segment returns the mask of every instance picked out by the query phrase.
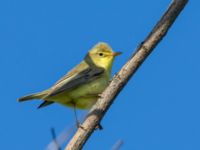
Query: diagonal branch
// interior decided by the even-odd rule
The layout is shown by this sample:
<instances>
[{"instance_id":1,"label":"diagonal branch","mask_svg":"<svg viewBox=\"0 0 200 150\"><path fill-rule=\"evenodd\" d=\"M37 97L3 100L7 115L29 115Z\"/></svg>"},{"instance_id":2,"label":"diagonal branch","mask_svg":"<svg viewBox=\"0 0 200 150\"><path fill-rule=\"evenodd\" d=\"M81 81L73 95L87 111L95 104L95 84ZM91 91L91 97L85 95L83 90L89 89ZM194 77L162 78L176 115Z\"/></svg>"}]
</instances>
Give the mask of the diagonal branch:
<instances>
[{"instance_id":1,"label":"diagonal branch","mask_svg":"<svg viewBox=\"0 0 200 150\"><path fill-rule=\"evenodd\" d=\"M152 51L162 39L166 34L169 29L179 14L183 9L187 3L189 1L187 0L173 0L173 1L170 6L160 20L153 29L152 31L145 40L145 41L140 44L135 53L129 60L122 68L114 77L109 85L106 89L102 94L101 98L99 98L97 102L92 108L89 114L82 125L84 129L80 128L77 131L65 149L66 150L80 150L84 145L88 139L95 129L96 126L98 125L108 109L113 102L115 98L120 92L126 84L128 81L134 74L140 66L145 60Z\"/></svg>"}]
</instances>

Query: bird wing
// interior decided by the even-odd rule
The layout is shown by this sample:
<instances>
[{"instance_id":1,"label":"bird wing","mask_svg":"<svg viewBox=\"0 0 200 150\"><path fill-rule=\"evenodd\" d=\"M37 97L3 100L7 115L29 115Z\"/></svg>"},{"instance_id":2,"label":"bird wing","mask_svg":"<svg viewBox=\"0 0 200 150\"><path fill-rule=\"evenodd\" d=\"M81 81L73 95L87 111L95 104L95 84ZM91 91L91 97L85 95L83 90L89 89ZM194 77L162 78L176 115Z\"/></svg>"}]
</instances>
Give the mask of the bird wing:
<instances>
[{"instance_id":1,"label":"bird wing","mask_svg":"<svg viewBox=\"0 0 200 150\"><path fill-rule=\"evenodd\" d=\"M55 85L50 88L50 91L46 97L45 95L45 98L49 97L54 96L57 94L62 93L64 91L70 90L79 86L83 84L87 83L96 79L100 77L98 76L104 73L104 69L100 67L91 67L87 65L83 65L83 63L79 64L79 65L69 72L62 78L58 81L57 81ZM78 67L80 69L75 69Z\"/></svg>"},{"instance_id":2,"label":"bird wing","mask_svg":"<svg viewBox=\"0 0 200 150\"><path fill-rule=\"evenodd\" d=\"M49 101L45 101L41 103L37 108L39 109L45 107L54 103L55 102Z\"/></svg>"}]
</instances>

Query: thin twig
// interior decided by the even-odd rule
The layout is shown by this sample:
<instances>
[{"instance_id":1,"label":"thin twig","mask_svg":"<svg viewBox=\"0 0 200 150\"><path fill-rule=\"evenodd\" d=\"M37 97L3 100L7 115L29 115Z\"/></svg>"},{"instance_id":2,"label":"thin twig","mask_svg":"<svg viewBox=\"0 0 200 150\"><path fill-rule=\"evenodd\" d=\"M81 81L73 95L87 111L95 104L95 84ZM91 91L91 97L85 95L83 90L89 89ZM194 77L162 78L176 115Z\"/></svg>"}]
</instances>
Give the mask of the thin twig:
<instances>
[{"instance_id":1,"label":"thin twig","mask_svg":"<svg viewBox=\"0 0 200 150\"><path fill-rule=\"evenodd\" d=\"M119 139L121 140L119 140L112 146L111 150L119 150L123 144L123 140Z\"/></svg>"},{"instance_id":2,"label":"thin twig","mask_svg":"<svg viewBox=\"0 0 200 150\"><path fill-rule=\"evenodd\" d=\"M72 135L76 130L76 124L72 124L71 126L67 126L63 131L56 136L56 141L58 146L59 145L61 148L62 146L62 145L66 143L67 141L68 143L68 141ZM54 137L50 143L49 143L45 149L48 150L54 150L58 148L56 148L57 146L55 144L54 138L55 139ZM81 112L81 116L80 114L79 117L78 117L80 121L83 121L84 117L85 119L86 113L87 112Z\"/></svg>"},{"instance_id":3,"label":"thin twig","mask_svg":"<svg viewBox=\"0 0 200 150\"><path fill-rule=\"evenodd\" d=\"M82 126L85 129L79 128L71 140L66 147L65 150L80 150L84 145L88 139L95 129L95 128L100 122L108 109L113 102L115 98L120 92L132 76L137 70L140 66L145 60L152 51L162 39L166 34L169 29L179 14L185 6L187 4L188 0L174 0L168 9L157 24L153 29L152 31L145 40L145 41L140 44L135 53L129 60L115 76L112 80L108 87L106 89L102 94L101 98L99 98L97 102L92 108L89 114L86 118Z\"/></svg>"},{"instance_id":4,"label":"thin twig","mask_svg":"<svg viewBox=\"0 0 200 150\"><path fill-rule=\"evenodd\" d=\"M52 139L54 143L55 147L55 150L61 150L60 146L57 141L55 130L54 128L51 128Z\"/></svg>"},{"instance_id":5,"label":"thin twig","mask_svg":"<svg viewBox=\"0 0 200 150\"><path fill-rule=\"evenodd\" d=\"M57 144L55 144L55 140L53 138L52 141L47 145L46 150L53 150L57 149L57 145L58 145L61 147L63 143L64 143L69 140L69 139L74 131L75 131L76 127L75 125L68 127L61 132L56 138L56 140Z\"/></svg>"}]
</instances>

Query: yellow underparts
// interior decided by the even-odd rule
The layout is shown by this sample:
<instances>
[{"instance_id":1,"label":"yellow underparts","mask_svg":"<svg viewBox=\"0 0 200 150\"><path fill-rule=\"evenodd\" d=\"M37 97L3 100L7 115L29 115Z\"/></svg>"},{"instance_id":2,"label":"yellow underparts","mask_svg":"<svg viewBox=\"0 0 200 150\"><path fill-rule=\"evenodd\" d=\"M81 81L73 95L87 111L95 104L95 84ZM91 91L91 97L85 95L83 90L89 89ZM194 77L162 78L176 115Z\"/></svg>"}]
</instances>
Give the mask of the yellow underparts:
<instances>
[{"instance_id":1,"label":"yellow underparts","mask_svg":"<svg viewBox=\"0 0 200 150\"><path fill-rule=\"evenodd\" d=\"M49 98L45 99L45 100L49 101L53 101L70 107L76 106L76 108L83 109L88 109L92 107L96 102L99 96L107 86L109 82L109 78L108 74L105 73L99 78L98 79L87 84L82 85L72 90L58 94Z\"/></svg>"}]
</instances>

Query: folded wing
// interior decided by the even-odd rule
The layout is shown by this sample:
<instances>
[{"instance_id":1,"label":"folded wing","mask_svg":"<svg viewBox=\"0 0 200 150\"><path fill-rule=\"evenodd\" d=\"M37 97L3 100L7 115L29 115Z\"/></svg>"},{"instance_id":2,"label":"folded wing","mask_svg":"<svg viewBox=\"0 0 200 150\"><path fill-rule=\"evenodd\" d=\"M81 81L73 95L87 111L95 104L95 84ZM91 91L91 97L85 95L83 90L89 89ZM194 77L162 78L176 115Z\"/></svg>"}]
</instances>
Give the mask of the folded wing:
<instances>
[{"instance_id":1,"label":"folded wing","mask_svg":"<svg viewBox=\"0 0 200 150\"><path fill-rule=\"evenodd\" d=\"M88 82L93 81L98 78L100 77L100 75L104 73L104 69L100 67L91 67L83 65L85 66L83 67L79 67L82 69L78 71L74 70L71 71L57 82L56 83L55 85L51 87L47 96L45 96L45 98L49 97L54 96L65 91L70 90ZM81 65L80 63L79 65Z\"/></svg>"}]
</instances>

